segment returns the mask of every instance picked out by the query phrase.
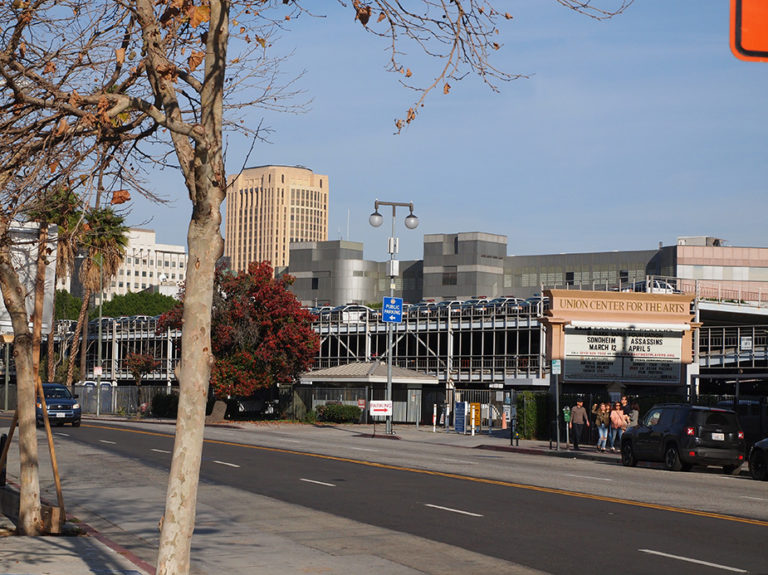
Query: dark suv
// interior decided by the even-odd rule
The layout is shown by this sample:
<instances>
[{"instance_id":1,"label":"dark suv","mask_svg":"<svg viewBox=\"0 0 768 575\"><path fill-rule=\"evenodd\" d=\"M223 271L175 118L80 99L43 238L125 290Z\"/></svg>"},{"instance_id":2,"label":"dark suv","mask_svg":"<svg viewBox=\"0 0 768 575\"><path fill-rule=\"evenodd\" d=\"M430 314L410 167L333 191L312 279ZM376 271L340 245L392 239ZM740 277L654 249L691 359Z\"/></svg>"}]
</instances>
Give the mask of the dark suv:
<instances>
[{"instance_id":1,"label":"dark suv","mask_svg":"<svg viewBox=\"0 0 768 575\"><path fill-rule=\"evenodd\" d=\"M744 435L735 412L727 409L681 404L659 404L652 407L638 425L627 430L621 438L621 461L624 466L634 466L639 460L663 462L666 470L688 470L695 465L721 465L725 473L735 473L745 460L745 447Z\"/></svg>"},{"instance_id":2,"label":"dark suv","mask_svg":"<svg viewBox=\"0 0 768 575\"><path fill-rule=\"evenodd\" d=\"M43 390L46 403L49 420L52 425L62 425L65 423L70 423L75 427L80 426L81 420L81 407L77 400L78 395L72 395L67 387L63 385L54 383L43 383ZM39 398L36 403L36 420L38 428L44 424L43 418L42 405Z\"/></svg>"}]
</instances>

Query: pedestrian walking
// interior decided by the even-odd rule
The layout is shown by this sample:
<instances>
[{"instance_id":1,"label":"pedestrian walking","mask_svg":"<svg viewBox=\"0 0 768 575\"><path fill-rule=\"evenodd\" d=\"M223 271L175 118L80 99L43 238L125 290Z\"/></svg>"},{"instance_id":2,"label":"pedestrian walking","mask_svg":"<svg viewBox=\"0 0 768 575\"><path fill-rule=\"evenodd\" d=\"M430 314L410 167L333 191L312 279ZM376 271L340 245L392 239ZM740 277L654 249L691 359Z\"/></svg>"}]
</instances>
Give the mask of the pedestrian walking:
<instances>
[{"instance_id":1,"label":"pedestrian walking","mask_svg":"<svg viewBox=\"0 0 768 575\"><path fill-rule=\"evenodd\" d=\"M606 451L610 420L610 413L608 410L608 405L604 402L599 405L595 404L592 411L595 416L595 427L598 432L597 449L602 452Z\"/></svg>"},{"instance_id":2,"label":"pedestrian walking","mask_svg":"<svg viewBox=\"0 0 768 575\"><path fill-rule=\"evenodd\" d=\"M613 407L613 409L610 413L610 449L612 452L616 452L616 441L618 437L619 446L623 432L626 428L629 421L629 416L625 415L620 402L616 402Z\"/></svg>"},{"instance_id":3,"label":"pedestrian walking","mask_svg":"<svg viewBox=\"0 0 768 575\"><path fill-rule=\"evenodd\" d=\"M588 413L587 412L583 405L583 400L579 399L574 407L571 409L569 427L572 431L572 437L574 446L574 450L579 450L579 443L581 439L585 425L587 428L590 426Z\"/></svg>"}]
</instances>

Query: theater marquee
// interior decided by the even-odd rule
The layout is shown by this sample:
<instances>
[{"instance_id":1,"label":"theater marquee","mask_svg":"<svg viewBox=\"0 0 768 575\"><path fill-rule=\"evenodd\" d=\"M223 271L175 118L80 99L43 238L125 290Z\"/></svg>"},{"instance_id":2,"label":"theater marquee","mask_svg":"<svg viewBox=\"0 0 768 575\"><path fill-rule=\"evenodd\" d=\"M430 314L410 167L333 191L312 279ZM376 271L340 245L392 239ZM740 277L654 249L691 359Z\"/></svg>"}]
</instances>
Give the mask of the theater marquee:
<instances>
[{"instance_id":1,"label":"theater marquee","mask_svg":"<svg viewBox=\"0 0 768 575\"><path fill-rule=\"evenodd\" d=\"M564 381L624 381L628 383L677 383L680 379L682 339L682 333L673 334L645 331L620 332L595 330L574 330L565 328L565 356L563 375Z\"/></svg>"},{"instance_id":2,"label":"theater marquee","mask_svg":"<svg viewBox=\"0 0 768 575\"><path fill-rule=\"evenodd\" d=\"M614 383L670 386L681 384L688 364L692 362L692 321L691 304L693 296L678 294L658 294L569 290L551 290L545 294L550 297L551 304L543 319L547 326L547 342L548 360L562 360L561 382L608 384Z\"/></svg>"}]
</instances>

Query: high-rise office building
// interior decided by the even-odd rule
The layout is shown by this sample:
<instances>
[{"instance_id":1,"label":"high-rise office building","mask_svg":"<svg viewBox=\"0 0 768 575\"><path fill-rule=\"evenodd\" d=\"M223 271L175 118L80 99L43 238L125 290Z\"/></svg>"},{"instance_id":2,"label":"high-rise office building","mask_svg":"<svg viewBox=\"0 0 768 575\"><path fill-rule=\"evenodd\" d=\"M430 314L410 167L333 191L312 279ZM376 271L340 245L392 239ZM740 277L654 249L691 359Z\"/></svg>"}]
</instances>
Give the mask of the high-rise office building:
<instances>
[{"instance_id":1,"label":"high-rise office building","mask_svg":"<svg viewBox=\"0 0 768 575\"><path fill-rule=\"evenodd\" d=\"M229 258L231 269L244 272L250 262L267 260L276 268L288 265L290 242L326 241L328 234L328 176L313 173L310 169L300 166L293 167L270 165L248 168L235 176L231 176L226 198L225 239L225 256Z\"/></svg>"}]
</instances>

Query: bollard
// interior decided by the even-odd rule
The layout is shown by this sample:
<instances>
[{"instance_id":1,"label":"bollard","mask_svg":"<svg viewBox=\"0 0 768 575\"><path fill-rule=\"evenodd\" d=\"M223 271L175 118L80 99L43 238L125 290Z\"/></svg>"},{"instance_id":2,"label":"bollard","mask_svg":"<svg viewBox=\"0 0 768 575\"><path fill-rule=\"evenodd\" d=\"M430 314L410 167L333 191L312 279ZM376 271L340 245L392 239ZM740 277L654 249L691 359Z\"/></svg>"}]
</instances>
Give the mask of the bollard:
<instances>
[{"instance_id":1,"label":"bollard","mask_svg":"<svg viewBox=\"0 0 768 575\"><path fill-rule=\"evenodd\" d=\"M472 404L470 414L471 412L471 434L474 438L475 434L475 408Z\"/></svg>"},{"instance_id":2,"label":"bollard","mask_svg":"<svg viewBox=\"0 0 768 575\"><path fill-rule=\"evenodd\" d=\"M433 406L432 425L433 423L433 433L437 432L436 431L437 413L437 407L436 402Z\"/></svg>"}]
</instances>

